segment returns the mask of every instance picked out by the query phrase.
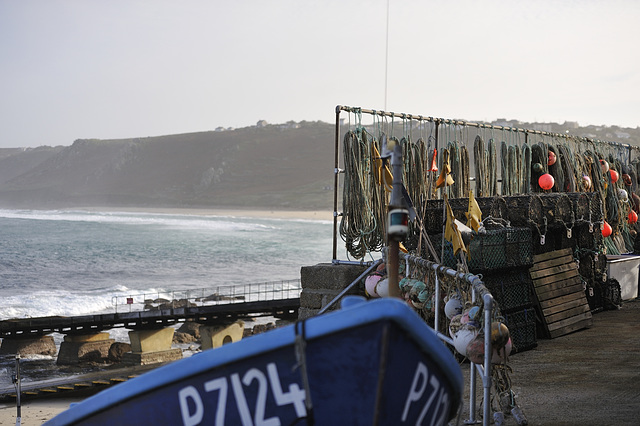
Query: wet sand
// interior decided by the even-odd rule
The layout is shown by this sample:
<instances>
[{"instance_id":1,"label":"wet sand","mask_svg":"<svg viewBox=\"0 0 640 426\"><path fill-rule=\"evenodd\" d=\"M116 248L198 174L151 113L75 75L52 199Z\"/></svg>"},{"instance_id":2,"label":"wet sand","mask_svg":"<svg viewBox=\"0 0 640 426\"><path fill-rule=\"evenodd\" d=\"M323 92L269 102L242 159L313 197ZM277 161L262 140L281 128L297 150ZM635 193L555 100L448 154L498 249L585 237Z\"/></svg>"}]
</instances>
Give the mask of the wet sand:
<instances>
[{"instance_id":1,"label":"wet sand","mask_svg":"<svg viewBox=\"0 0 640 426\"><path fill-rule=\"evenodd\" d=\"M242 217L284 219L328 220L333 220L333 212L329 211L309 210L281 210L238 208L173 208L131 207L77 207L63 210L76 210L92 212L126 212L145 213L168 214L194 215L207 216Z\"/></svg>"},{"instance_id":2,"label":"wet sand","mask_svg":"<svg viewBox=\"0 0 640 426\"><path fill-rule=\"evenodd\" d=\"M53 399L39 399L24 402L21 407L21 425L26 426L39 426L56 415L68 409L71 403L79 402L83 399L77 398L55 398ZM16 425L17 411L16 404L7 404L5 403L0 405L0 425Z\"/></svg>"}]
</instances>

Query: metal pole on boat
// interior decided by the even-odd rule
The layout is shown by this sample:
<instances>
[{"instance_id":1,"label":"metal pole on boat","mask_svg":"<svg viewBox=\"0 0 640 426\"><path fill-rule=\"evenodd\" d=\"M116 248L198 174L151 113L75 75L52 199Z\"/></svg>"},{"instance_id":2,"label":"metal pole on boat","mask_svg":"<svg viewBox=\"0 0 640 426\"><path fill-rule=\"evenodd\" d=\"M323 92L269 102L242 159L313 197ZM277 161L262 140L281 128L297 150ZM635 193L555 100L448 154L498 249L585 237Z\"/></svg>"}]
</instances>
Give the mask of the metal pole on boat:
<instances>
[{"instance_id":1,"label":"metal pole on boat","mask_svg":"<svg viewBox=\"0 0 640 426\"><path fill-rule=\"evenodd\" d=\"M398 142L393 148L392 161L392 168L393 178L392 189L389 206L388 229L387 235L389 251L387 271L388 275L389 297L401 298L401 294L399 286L399 247L400 241L404 239L408 232L408 221L409 215L403 195L402 190L402 169L403 165L402 154L402 148Z\"/></svg>"},{"instance_id":2,"label":"metal pole on boat","mask_svg":"<svg viewBox=\"0 0 640 426\"><path fill-rule=\"evenodd\" d=\"M16 353L16 372L13 377L13 381L16 387L16 394L17 392L16 403L17 411L16 426L21 426L21 389L20 366L20 355Z\"/></svg>"}]
</instances>

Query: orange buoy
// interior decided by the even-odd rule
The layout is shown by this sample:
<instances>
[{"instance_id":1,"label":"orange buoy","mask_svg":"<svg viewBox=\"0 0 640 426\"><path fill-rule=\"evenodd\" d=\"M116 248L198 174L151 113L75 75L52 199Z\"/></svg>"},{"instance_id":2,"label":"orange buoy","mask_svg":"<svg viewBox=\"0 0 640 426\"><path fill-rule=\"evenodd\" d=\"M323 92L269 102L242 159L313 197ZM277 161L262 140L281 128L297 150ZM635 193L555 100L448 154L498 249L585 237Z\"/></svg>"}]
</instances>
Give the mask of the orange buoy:
<instances>
[{"instance_id":1,"label":"orange buoy","mask_svg":"<svg viewBox=\"0 0 640 426\"><path fill-rule=\"evenodd\" d=\"M491 325L491 335L492 347L499 349L503 348L506 344L510 337L510 333L508 327L504 323L495 321Z\"/></svg>"},{"instance_id":2,"label":"orange buoy","mask_svg":"<svg viewBox=\"0 0 640 426\"><path fill-rule=\"evenodd\" d=\"M538 180L539 186L544 190L549 190L553 187L555 183L554 179L552 175L548 173L541 175Z\"/></svg>"},{"instance_id":3,"label":"orange buoy","mask_svg":"<svg viewBox=\"0 0 640 426\"><path fill-rule=\"evenodd\" d=\"M610 169L609 172L611 179L612 183L616 183L618 179L619 175L618 174L614 169Z\"/></svg>"},{"instance_id":4,"label":"orange buoy","mask_svg":"<svg viewBox=\"0 0 640 426\"><path fill-rule=\"evenodd\" d=\"M430 169L426 171L430 172L434 172L438 171L437 162L437 149L434 149L433 151Z\"/></svg>"}]
</instances>

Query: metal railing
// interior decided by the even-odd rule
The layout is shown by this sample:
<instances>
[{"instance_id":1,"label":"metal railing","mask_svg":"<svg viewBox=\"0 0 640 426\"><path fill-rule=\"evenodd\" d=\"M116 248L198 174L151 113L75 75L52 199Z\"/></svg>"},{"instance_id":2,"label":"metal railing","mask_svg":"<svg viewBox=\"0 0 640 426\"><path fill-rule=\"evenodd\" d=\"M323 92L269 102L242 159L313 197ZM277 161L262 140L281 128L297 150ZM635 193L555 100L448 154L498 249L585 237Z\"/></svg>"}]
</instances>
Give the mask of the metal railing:
<instances>
[{"instance_id":1,"label":"metal railing","mask_svg":"<svg viewBox=\"0 0 640 426\"><path fill-rule=\"evenodd\" d=\"M137 311L226 304L265 301L300 298L301 284L300 279L278 281L232 285L173 291L159 291L155 292L112 296L112 304L116 313Z\"/></svg>"}]
</instances>

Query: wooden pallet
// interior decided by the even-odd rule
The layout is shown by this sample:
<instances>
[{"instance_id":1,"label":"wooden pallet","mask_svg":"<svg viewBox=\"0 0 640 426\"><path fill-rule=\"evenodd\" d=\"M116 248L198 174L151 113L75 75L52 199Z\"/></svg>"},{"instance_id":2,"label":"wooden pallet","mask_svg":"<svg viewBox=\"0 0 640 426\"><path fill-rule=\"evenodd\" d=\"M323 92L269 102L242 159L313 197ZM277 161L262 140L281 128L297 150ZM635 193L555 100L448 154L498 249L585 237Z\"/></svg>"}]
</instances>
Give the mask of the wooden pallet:
<instances>
[{"instance_id":1,"label":"wooden pallet","mask_svg":"<svg viewBox=\"0 0 640 426\"><path fill-rule=\"evenodd\" d=\"M534 288L539 310L542 314L544 326L549 338L555 338L592 325L592 315L590 309L578 271L578 264L574 261L571 249L564 249L533 256L534 265L530 269L530 274Z\"/></svg>"}]
</instances>

